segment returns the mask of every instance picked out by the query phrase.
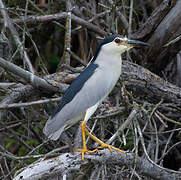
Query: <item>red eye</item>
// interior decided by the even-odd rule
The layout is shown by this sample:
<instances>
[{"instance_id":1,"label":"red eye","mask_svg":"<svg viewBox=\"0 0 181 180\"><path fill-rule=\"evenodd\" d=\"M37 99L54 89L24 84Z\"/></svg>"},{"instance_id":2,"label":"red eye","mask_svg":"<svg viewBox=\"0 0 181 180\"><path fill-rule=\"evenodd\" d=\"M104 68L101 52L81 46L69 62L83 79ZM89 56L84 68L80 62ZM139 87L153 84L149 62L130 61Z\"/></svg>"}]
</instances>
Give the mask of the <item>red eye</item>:
<instances>
[{"instance_id":1,"label":"red eye","mask_svg":"<svg viewBox=\"0 0 181 180\"><path fill-rule=\"evenodd\" d=\"M117 38L113 41L115 41L115 43L119 44L121 41L119 38Z\"/></svg>"}]
</instances>

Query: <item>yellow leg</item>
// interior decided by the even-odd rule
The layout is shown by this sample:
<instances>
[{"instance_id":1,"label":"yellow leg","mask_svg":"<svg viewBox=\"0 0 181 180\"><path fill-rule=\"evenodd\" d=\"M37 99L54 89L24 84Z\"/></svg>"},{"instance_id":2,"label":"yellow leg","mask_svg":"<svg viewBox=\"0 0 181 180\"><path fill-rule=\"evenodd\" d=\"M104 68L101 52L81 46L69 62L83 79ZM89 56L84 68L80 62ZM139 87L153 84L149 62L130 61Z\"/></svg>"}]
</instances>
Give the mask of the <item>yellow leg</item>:
<instances>
[{"instance_id":1,"label":"yellow leg","mask_svg":"<svg viewBox=\"0 0 181 180\"><path fill-rule=\"evenodd\" d=\"M83 145L82 149L78 149L79 153L80 151L82 155L82 160L84 160L84 156L85 152L89 153L93 153L97 151L97 149L91 151L87 149L85 138L85 132L86 126L86 122L85 119L81 125L82 136L83 144Z\"/></svg>"},{"instance_id":2,"label":"yellow leg","mask_svg":"<svg viewBox=\"0 0 181 180\"><path fill-rule=\"evenodd\" d=\"M88 131L86 127L85 128L85 132L87 135L88 136L96 142L100 144L101 145L97 148L108 148L112 153L112 149L116 150L122 153L125 153L125 151L121 150L120 149L115 147L111 145L109 145L105 143L93 135Z\"/></svg>"}]
</instances>

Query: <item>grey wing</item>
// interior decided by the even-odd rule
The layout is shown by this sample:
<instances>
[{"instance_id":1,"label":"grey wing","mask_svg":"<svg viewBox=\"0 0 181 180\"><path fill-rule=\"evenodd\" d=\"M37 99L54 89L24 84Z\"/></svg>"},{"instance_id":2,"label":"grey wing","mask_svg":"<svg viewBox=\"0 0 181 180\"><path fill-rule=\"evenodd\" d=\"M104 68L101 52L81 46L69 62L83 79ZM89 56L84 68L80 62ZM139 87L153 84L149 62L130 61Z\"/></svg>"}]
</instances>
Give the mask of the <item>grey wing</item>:
<instances>
[{"instance_id":1,"label":"grey wing","mask_svg":"<svg viewBox=\"0 0 181 180\"><path fill-rule=\"evenodd\" d=\"M111 84L108 77L104 77L106 76L99 67L95 70L95 71L93 76L90 76L85 82L81 89L75 95L71 100L71 101L64 105L62 109L61 109L51 117L49 119L46 124L44 129L44 133L51 139L55 140L58 139L62 132L65 128L74 124L80 120L84 115L87 109L93 106L104 99L108 94L109 93L111 88Z\"/></svg>"}]
</instances>

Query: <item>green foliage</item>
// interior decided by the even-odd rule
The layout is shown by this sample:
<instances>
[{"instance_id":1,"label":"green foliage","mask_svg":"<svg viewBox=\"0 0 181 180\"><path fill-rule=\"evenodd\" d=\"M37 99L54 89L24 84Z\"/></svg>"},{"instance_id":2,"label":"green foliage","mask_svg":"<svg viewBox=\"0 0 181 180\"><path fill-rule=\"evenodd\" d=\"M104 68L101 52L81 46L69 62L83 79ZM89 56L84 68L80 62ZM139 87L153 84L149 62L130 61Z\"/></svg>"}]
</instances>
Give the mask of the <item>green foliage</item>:
<instances>
[{"instance_id":1,"label":"green foliage","mask_svg":"<svg viewBox=\"0 0 181 180\"><path fill-rule=\"evenodd\" d=\"M60 57L57 56L53 54L52 55L51 53L50 58L48 61L49 66L51 70L56 71L56 69L60 61Z\"/></svg>"},{"instance_id":2,"label":"green foliage","mask_svg":"<svg viewBox=\"0 0 181 180\"><path fill-rule=\"evenodd\" d=\"M33 137L29 136L31 137L28 137L25 141L23 138L23 140L27 145L27 146L19 141L18 141L13 137L6 137L4 140L5 145L6 143L5 147L8 151L13 153L13 155L15 151L16 152L16 156L21 157L25 156L30 152L30 148L29 150L28 146L32 148L32 149L38 146L40 142L39 141L37 138ZM25 135L25 130L20 127L15 130L19 133ZM29 159L24 160L24 162L29 163L31 163L37 159L31 158ZM41 154L46 152L45 151L43 147L42 148L35 150L37 151ZM41 133L39 131L39 128L36 126L35 125L34 130L37 134Z\"/></svg>"},{"instance_id":3,"label":"green foliage","mask_svg":"<svg viewBox=\"0 0 181 180\"><path fill-rule=\"evenodd\" d=\"M7 5L5 6L12 7L24 7L26 3L26 1L22 0L6 0L3 2Z\"/></svg>"},{"instance_id":4,"label":"green foliage","mask_svg":"<svg viewBox=\"0 0 181 180\"><path fill-rule=\"evenodd\" d=\"M133 130L129 130L129 131L126 137L127 138L126 145L123 146L123 149L126 150L132 150L132 149L134 146L134 141L133 143L134 135L132 131Z\"/></svg>"},{"instance_id":5,"label":"green foliage","mask_svg":"<svg viewBox=\"0 0 181 180\"><path fill-rule=\"evenodd\" d=\"M55 28L56 32L63 33L64 33L64 29L63 28L59 26L55 26Z\"/></svg>"},{"instance_id":6,"label":"green foliage","mask_svg":"<svg viewBox=\"0 0 181 180\"><path fill-rule=\"evenodd\" d=\"M15 139L7 137L4 139L4 140L6 144L5 148L6 146L6 150L7 148L8 150L12 147L17 143Z\"/></svg>"},{"instance_id":7,"label":"green foliage","mask_svg":"<svg viewBox=\"0 0 181 180\"><path fill-rule=\"evenodd\" d=\"M131 150L134 146L133 140L128 140L130 141L127 141L125 146L121 147L125 150Z\"/></svg>"},{"instance_id":8,"label":"green foliage","mask_svg":"<svg viewBox=\"0 0 181 180\"><path fill-rule=\"evenodd\" d=\"M115 143L115 147L121 147L121 149L126 150L132 150L132 149L134 146L134 140L133 142L134 136L131 130L129 130L128 134L126 136L126 145L123 146L119 140L117 139ZM120 135L121 137L121 134Z\"/></svg>"}]
</instances>

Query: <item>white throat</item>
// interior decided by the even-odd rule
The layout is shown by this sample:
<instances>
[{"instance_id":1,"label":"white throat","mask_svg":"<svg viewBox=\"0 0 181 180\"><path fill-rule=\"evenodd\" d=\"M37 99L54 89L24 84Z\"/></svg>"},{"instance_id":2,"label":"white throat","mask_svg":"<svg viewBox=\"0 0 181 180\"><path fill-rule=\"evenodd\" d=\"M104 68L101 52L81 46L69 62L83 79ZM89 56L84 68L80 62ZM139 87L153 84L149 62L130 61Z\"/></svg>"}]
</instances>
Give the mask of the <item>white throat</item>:
<instances>
[{"instance_id":1,"label":"white throat","mask_svg":"<svg viewBox=\"0 0 181 180\"><path fill-rule=\"evenodd\" d=\"M122 66L122 61L121 54L119 53L114 53L110 51L109 52L107 51L101 50L98 55L95 62L101 67L102 66L107 69L107 67L110 71L111 69L113 70L120 69Z\"/></svg>"}]
</instances>

